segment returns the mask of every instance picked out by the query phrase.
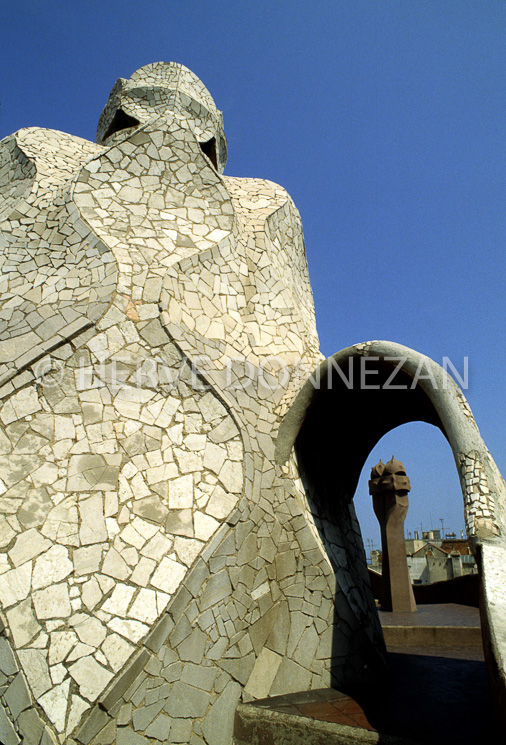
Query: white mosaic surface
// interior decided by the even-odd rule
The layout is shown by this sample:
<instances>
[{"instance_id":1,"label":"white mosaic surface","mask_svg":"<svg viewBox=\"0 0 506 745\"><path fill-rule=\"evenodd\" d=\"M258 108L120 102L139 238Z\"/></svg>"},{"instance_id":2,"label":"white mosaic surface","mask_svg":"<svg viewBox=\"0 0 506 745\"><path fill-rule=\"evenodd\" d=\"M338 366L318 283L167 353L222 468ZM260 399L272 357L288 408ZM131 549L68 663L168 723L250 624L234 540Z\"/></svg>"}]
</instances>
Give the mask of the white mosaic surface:
<instances>
[{"instance_id":1,"label":"white mosaic surface","mask_svg":"<svg viewBox=\"0 0 506 745\"><path fill-rule=\"evenodd\" d=\"M181 64L155 63L116 83L99 122L96 144L55 131L26 128L0 142L0 458L0 614L5 627L0 642L0 742L31 745L157 745L165 742L198 745L229 745L237 701L333 685L370 685L384 672L383 642L368 582L363 546L352 504L342 503L329 516L300 478L294 455L275 459L277 432L306 378L321 363L299 214L285 190L269 181L223 177L227 148L221 115L201 81ZM504 486L474 433L474 420L466 408L460 463L469 526L496 539L504 524L494 494ZM357 346L361 354L374 354L380 341Z\"/></svg>"},{"instance_id":2,"label":"white mosaic surface","mask_svg":"<svg viewBox=\"0 0 506 745\"><path fill-rule=\"evenodd\" d=\"M371 596L357 592L346 566L364 560L360 534L351 512L325 549L293 461L282 467L274 462L274 442L281 416L300 384L297 375L286 378L279 371L302 360L311 370L320 360L300 219L286 191L269 181L222 177L227 152L221 115L201 81L181 65L155 63L117 82L100 119L97 145L53 130L23 129L0 143L0 260L1 264L0 325L0 452L2 459L0 490L0 605L6 633L0 639L0 738L9 743L185 743L228 744L236 701L329 684L331 677L362 676L368 645L352 641L366 627L382 648ZM342 619L335 647L334 614ZM336 586L335 570L342 568L342 587Z\"/></svg>"}]
</instances>

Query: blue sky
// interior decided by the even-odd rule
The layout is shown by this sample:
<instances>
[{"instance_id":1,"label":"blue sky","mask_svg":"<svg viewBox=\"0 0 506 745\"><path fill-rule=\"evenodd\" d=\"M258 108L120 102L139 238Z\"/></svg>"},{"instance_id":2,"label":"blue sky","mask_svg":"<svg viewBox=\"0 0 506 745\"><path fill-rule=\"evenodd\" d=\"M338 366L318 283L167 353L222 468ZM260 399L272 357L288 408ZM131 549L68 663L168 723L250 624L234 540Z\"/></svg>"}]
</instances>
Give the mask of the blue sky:
<instances>
[{"instance_id":1,"label":"blue sky","mask_svg":"<svg viewBox=\"0 0 506 745\"><path fill-rule=\"evenodd\" d=\"M302 216L322 350L327 356L354 342L385 338L414 348L440 362L445 355L462 371L465 357L469 358L469 387L466 393L485 441L504 475L506 471L506 438L504 425L505 331L506 150L504 146L506 5L502 0L152 0L141 3L130 0L19 0L0 4L0 138L24 126L44 126L94 140L97 119L115 80L152 61L181 61L204 81L224 114L229 150L228 175L269 178L289 190ZM459 531L464 525L459 485L451 453L441 434L429 425L411 424L390 433L371 454L366 469L394 454L405 463L412 482L407 529L438 527ZM379 534L367 491L366 472L355 496L365 539L377 543Z\"/></svg>"}]
</instances>

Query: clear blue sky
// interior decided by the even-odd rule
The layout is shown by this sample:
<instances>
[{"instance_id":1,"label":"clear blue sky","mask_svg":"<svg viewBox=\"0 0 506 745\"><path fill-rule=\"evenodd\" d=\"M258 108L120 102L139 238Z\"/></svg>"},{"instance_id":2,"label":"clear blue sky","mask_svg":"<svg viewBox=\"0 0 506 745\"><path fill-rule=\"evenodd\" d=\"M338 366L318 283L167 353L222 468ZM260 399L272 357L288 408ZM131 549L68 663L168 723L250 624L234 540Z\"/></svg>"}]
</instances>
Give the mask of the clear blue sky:
<instances>
[{"instance_id":1,"label":"clear blue sky","mask_svg":"<svg viewBox=\"0 0 506 745\"><path fill-rule=\"evenodd\" d=\"M468 398L486 442L502 472L506 473L506 438L504 425L505 327L506 156L504 130L505 112L506 3L502 0L149 0L142 3L131 0L5 0L0 6L0 137L26 126L43 126L94 139L97 119L115 80L150 62L177 60L192 69L206 84L223 112L229 145L228 175L268 178L283 185L292 195L302 215L322 349L327 356L352 343L373 339L390 339L414 348L440 361L445 354L461 369L465 355L469 358ZM462 500L450 450L437 429L413 423L391 433L370 456L366 471L380 458L395 456L404 461L413 485L406 528L438 526L460 531L463 526ZM364 474L356 498L365 539L379 540Z\"/></svg>"}]
</instances>

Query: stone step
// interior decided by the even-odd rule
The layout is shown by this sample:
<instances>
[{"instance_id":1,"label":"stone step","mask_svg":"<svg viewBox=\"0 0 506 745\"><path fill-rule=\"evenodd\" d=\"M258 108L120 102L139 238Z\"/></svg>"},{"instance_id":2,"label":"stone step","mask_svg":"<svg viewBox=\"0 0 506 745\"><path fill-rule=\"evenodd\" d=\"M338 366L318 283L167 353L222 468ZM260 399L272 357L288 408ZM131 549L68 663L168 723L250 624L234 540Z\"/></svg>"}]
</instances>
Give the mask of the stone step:
<instances>
[{"instance_id":1,"label":"stone step","mask_svg":"<svg viewBox=\"0 0 506 745\"><path fill-rule=\"evenodd\" d=\"M471 627L439 626L407 626L397 625L395 626L383 626L383 634L387 647L448 647L453 646L482 648L482 637L481 628Z\"/></svg>"},{"instance_id":2,"label":"stone step","mask_svg":"<svg viewBox=\"0 0 506 745\"><path fill-rule=\"evenodd\" d=\"M387 647L449 647L478 648L482 647L482 639L480 617L478 608L452 603L419 605L416 612L385 612L380 610L378 614Z\"/></svg>"}]
</instances>

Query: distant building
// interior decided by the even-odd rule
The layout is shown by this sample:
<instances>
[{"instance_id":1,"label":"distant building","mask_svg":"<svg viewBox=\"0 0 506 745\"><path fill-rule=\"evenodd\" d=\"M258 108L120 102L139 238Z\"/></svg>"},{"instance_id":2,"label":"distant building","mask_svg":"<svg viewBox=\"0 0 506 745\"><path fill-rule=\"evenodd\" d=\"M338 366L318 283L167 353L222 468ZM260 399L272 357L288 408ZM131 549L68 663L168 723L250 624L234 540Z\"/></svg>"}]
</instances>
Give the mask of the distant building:
<instances>
[{"instance_id":1,"label":"distant building","mask_svg":"<svg viewBox=\"0 0 506 745\"><path fill-rule=\"evenodd\" d=\"M423 531L421 540L416 530L414 539L406 539L406 553L410 576L413 584L429 584L469 574L476 574L478 570L476 561L470 549L467 539L457 539L454 534L447 534L443 540L439 530ZM382 572L382 552L377 550L372 550L370 568L378 572Z\"/></svg>"}]
</instances>

